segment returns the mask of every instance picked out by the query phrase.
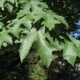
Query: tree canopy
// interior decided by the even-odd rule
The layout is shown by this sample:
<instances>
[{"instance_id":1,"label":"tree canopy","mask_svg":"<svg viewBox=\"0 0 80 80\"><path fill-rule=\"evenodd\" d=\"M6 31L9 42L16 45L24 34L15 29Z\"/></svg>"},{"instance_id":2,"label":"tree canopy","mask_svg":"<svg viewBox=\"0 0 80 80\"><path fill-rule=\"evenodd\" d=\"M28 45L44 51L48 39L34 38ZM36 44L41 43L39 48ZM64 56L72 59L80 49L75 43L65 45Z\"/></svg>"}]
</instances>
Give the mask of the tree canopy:
<instances>
[{"instance_id":1,"label":"tree canopy","mask_svg":"<svg viewBox=\"0 0 80 80\"><path fill-rule=\"evenodd\" d=\"M4 53L9 52L11 57L14 56L15 58L13 59L12 57L11 61L7 61L10 66L11 62L12 61L17 60L15 54L12 54L13 52L17 54L18 55L19 53L20 61L23 63L27 57L31 59L32 59L32 63L34 60L31 58L38 56L40 59L45 65L48 69L50 66L52 61L58 59L59 59L60 56L70 64L73 66L74 66L75 62L77 57L80 58L80 41L72 37L71 38L70 32L74 31L77 29L77 25L75 24L80 18L80 4L79 0L41 0L0 0L0 55L7 55ZM10 57L6 58L5 57L0 60L6 61ZM54 52L58 52L59 55L57 55L57 53ZM29 53L31 55L28 57ZM16 66L17 68L20 64L17 66ZM39 66L39 70L41 70L40 68ZM14 74L16 73L12 73L10 74ZM37 72L39 73L38 70ZM31 67L30 65L29 67ZM34 70L36 70L35 68ZM34 52L31 52L32 51ZM17 64L17 61L16 62Z\"/></svg>"},{"instance_id":2,"label":"tree canopy","mask_svg":"<svg viewBox=\"0 0 80 80\"><path fill-rule=\"evenodd\" d=\"M53 51L59 50L63 50L63 58L67 60L70 64L74 65L75 61L77 56L80 57L80 48L79 50L80 45L80 41L77 40L71 37L68 33L71 28L72 31L72 27L74 29L75 22L79 19L78 15L79 17L79 9L77 2L74 6L74 2L70 0L71 1L64 1L66 0L58 1L60 0L52 1L50 2L46 0L46 3L42 1L37 0L25 1L27 0L22 1L22 0L17 1L11 0L1 0L0 3L0 18L1 16L0 23L0 30L1 28L0 37L0 47L4 46L5 47L9 45L20 44L20 48L19 49L21 62L23 61L28 54L32 45L35 40L38 47L35 53L36 55L40 56L42 60L47 67L49 67L50 64L53 59L52 54ZM66 21L67 19L67 23ZM76 19L75 17L76 16Z\"/></svg>"}]
</instances>

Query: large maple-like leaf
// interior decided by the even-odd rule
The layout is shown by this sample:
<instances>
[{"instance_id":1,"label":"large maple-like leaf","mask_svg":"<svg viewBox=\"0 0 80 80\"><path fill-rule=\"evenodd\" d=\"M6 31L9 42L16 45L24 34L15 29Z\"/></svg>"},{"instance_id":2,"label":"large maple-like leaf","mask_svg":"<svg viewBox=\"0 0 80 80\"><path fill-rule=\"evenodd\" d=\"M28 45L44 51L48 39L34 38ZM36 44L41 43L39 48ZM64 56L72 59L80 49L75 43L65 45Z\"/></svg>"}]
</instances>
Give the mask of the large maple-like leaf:
<instances>
[{"instance_id":1,"label":"large maple-like leaf","mask_svg":"<svg viewBox=\"0 0 80 80\"><path fill-rule=\"evenodd\" d=\"M76 58L76 57L80 57L80 41L75 39L75 38L70 37L72 36L67 35L71 41L67 40L64 38L62 39L64 39L64 43L61 43L61 44L63 51L63 58L67 60L71 65L74 65Z\"/></svg>"},{"instance_id":2,"label":"large maple-like leaf","mask_svg":"<svg viewBox=\"0 0 80 80\"><path fill-rule=\"evenodd\" d=\"M29 52L30 49L34 41L36 41L38 44L37 51L35 52L36 54L37 55L41 57L41 59L48 68L53 58L52 53L52 51L58 50L60 48L55 46L56 42L54 45L54 46L46 40L45 31L45 30L46 29L42 28L38 31L35 30L37 29L33 29L30 31L31 32L27 34L27 37L26 35L21 43L20 50L19 48L20 56L21 61L23 61ZM58 48L58 49L57 50L57 48Z\"/></svg>"},{"instance_id":3,"label":"large maple-like leaf","mask_svg":"<svg viewBox=\"0 0 80 80\"><path fill-rule=\"evenodd\" d=\"M56 14L52 11L51 10L47 10L47 13L46 11L44 18L43 16L44 19L42 23L44 25L50 30L54 28L56 24L58 24L63 23L68 29L68 25L64 17L60 16Z\"/></svg>"}]
</instances>

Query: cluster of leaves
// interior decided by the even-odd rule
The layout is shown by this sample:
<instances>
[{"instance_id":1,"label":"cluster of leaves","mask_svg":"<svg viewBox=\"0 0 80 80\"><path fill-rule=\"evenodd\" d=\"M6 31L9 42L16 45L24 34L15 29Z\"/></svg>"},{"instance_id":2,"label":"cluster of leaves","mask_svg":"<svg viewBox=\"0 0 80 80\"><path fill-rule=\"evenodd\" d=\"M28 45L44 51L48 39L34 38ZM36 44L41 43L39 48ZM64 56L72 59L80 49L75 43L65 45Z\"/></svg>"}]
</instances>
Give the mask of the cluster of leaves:
<instances>
[{"instance_id":1,"label":"cluster of leaves","mask_svg":"<svg viewBox=\"0 0 80 80\"><path fill-rule=\"evenodd\" d=\"M69 36L70 35L64 32L65 31L61 32L57 29L56 30L56 25L63 24L65 29L68 29L69 26L65 20L65 18L61 16L56 14L56 13L49 9L49 8L45 2L38 0L15 0L1 0L0 3L0 21L0 49L3 45L5 47L9 45L20 44L20 46L19 50L21 62L25 59L29 52L31 48L33 43L36 41L37 45L37 50L35 52L35 56L40 56L41 59L46 66L47 67L49 67L50 64L53 59L53 57L52 52L55 51L59 50L63 50L63 58L67 60L70 64L74 65L75 61L77 56L80 57L80 48L79 50L80 45L80 41L77 40ZM53 31L56 36L57 34L57 37L53 36L52 38L50 32ZM11 19L11 16L15 16L13 17ZM3 13L4 11L5 15Z\"/></svg>"},{"instance_id":2,"label":"cluster of leaves","mask_svg":"<svg viewBox=\"0 0 80 80\"><path fill-rule=\"evenodd\" d=\"M55 0L57 1L53 0L48 1L50 0L45 0L43 1L47 1L46 2L51 10L52 10L58 14L64 16L67 21L69 25L69 30L67 31L71 32L69 31L73 31L77 28L75 22L79 22L78 21L80 18L80 6L79 8L80 3L79 0L74 1L72 0L67 0L69 1L64 0L60 1L62 0ZM61 27L60 30L63 30L64 30L64 28L62 29L62 26L59 27ZM66 31L67 30L65 30L65 31Z\"/></svg>"}]
</instances>

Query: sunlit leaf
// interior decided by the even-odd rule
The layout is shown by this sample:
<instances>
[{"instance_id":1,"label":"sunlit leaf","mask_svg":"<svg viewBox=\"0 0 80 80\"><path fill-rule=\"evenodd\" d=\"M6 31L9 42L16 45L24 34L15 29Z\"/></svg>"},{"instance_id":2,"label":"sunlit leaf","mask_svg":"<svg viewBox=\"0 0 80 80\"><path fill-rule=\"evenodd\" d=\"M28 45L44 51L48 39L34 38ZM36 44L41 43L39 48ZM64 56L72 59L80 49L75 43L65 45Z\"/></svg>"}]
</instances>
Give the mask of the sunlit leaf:
<instances>
[{"instance_id":1,"label":"sunlit leaf","mask_svg":"<svg viewBox=\"0 0 80 80\"><path fill-rule=\"evenodd\" d=\"M60 24L60 21L58 21L58 20L54 19L54 15L56 14L52 13L51 11L49 12L49 11L45 13L45 16L43 18L45 19L43 21L42 24L45 25L50 30L54 28L56 24ZM50 13L51 12L51 13Z\"/></svg>"},{"instance_id":2,"label":"sunlit leaf","mask_svg":"<svg viewBox=\"0 0 80 80\"><path fill-rule=\"evenodd\" d=\"M32 11L35 10L40 10L44 8L48 8L48 6L44 3L37 0L29 0L31 1L28 0L27 1L23 1L24 5L21 7L25 10L31 11L32 9ZM36 4L35 5L35 3L36 3Z\"/></svg>"},{"instance_id":3,"label":"sunlit leaf","mask_svg":"<svg viewBox=\"0 0 80 80\"><path fill-rule=\"evenodd\" d=\"M24 37L24 38L20 46L20 50L19 48L21 62L25 59L28 54L31 47L36 38L37 34L37 33L35 29L32 29L28 35Z\"/></svg>"},{"instance_id":4,"label":"sunlit leaf","mask_svg":"<svg viewBox=\"0 0 80 80\"><path fill-rule=\"evenodd\" d=\"M53 49L52 45L47 42L43 33L40 32L42 31L38 31L38 49L36 53L38 55L42 58L41 59L48 68L50 64L53 59L52 53Z\"/></svg>"},{"instance_id":5,"label":"sunlit leaf","mask_svg":"<svg viewBox=\"0 0 80 80\"><path fill-rule=\"evenodd\" d=\"M45 28L43 27L38 31L37 31L34 29L31 30L30 33L27 34L27 36L25 36L22 42L19 50L20 54L20 58L22 62L28 54L31 47L34 41L35 41L38 43L37 47L37 51L35 52L37 56L40 56L41 58L41 59L46 66L49 67L50 64L53 59L52 51L55 51L59 49L59 47L57 47L58 43L55 43L54 46L46 40L45 32Z\"/></svg>"}]
</instances>

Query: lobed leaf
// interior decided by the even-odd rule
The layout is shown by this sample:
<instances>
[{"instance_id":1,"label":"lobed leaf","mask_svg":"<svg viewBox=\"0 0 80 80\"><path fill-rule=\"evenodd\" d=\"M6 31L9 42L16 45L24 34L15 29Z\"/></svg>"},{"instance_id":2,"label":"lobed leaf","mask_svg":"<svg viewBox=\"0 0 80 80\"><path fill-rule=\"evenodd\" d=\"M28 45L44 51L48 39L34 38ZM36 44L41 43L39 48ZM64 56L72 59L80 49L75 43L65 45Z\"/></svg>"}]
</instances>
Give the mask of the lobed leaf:
<instances>
[{"instance_id":1,"label":"lobed leaf","mask_svg":"<svg viewBox=\"0 0 80 80\"><path fill-rule=\"evenodd\" d=\"M69 26L64 17L56 15L54 15L54 18L58 20L66 26L66 28L69 28Z\"/></svg>"},{"instance_id":2,"label":"lobed leaf","mask_svg":"<svg viewBox=\"0 0 80 80\"><path fill-rule=\"evenodd\" d=\"M33 43L36 39L37 35L37 33L35 29L33 29L29 32L31 33L28 33L28 35L24 37L24 38L20 46L20 50L19 48L21 63L23 61L28 54L31 47Z\"/></svg>"},{"instance_id":3,"label":"lobed leaf","mask_svg":"<svg viewBox=\"0 0 80 80\"><path fill-rule=\"evenodd\" d=\"M70 64L74 66L75 61L77 56L77 52L78 52L76 48L75 50L75 47L73 43L66 40L65 39L65 43L63 45L62 43L63 49L63 58L67 60Z\"/></svg>"},{"instance_id":4,"label":"lobed leaf","mask_svg":"<svg viewBox=\"0 0 80 80\"><path fill-rule=\"evenodd\" d=\"M46 41L44 34L43 35L41 31L38 31L38 49L36 53L38 55L42 58L41 59L47 67L49 67L51 62L53 59L52 53L53 49L53 46Z\"/></svg>"},{"instance_id":5,"label":"lobed leaf","mask_svg":"<svg viewBox=\"0 0 80 80\"><path fill-rule=\"evenodd\" d=\"M0 49L4 41L5 42L6 42L10 44L13 44L12 39L12 37L5 31L3 31L0 36Z\"/></svg>"},{"instance_id":6,"label":"lobed leaf","mask_svg":"<svg viewBox=\"0 0 80 80\"><path fill-rule=\"evenodd\" d=\"M43 27L38 31L34 30L36 29L31 29L30 33L29 31L27 35L27 36L24 37L21 43L20 50L19 48L21 63L23 61L28 54L31 47L34 41L36 41L38 43L37 48L36 54L38 57L39 55L41 59L46 66L49 67L50 64L53 59L52 51L54 51L59 49L61 48L56 45L59 45L58 42L53 42L52 40L52 43L50 43L46 40L47 36L46 38L45 31L45 27ZM52 38L50 36L48 38Z\"/></svg>"},{"instance_id":7,"label":"lobed leaf","mask_svg":"<svg viewBox=\"0 0 80 80\"><path fill-rule=\"evenodd\" d=\"M42 25L46 26L49 30L53 29L54 28L56 24L60 24L60 21L56 20L54 17L55 14L50 10L46 12L44 18L43 16L44 21L43 19Z\"/></svg>"},{"instance_id":8,"label":"lobed leaf","mask_svg":"<svg viewBox=\"0 0 80 80\"><path fill-rule=\"evenodd\" d=\"M48 8L48 6L44 3L40 1L36 0L26 0L28 1L23 1L22 3L24 3L22 7L24 11L25 10L30 11L39 10L37 11L41 10L40 11L44 9L44 8ZM21 0L20 2L21 3ZM36 4L35 5L35 3L36 3Z\"/></svg>"},{"instance_id":9,"label":"lobed leaf","mask_svg":"<svg viewBox=\"0 0 80 80\"><path fill-rule=\"evenodd\" d=\"M77 51L76 53L79 58L80 56L80 41L76 39L71 37L68 35L75 47Z\"/></svg>"}]
</instances>

